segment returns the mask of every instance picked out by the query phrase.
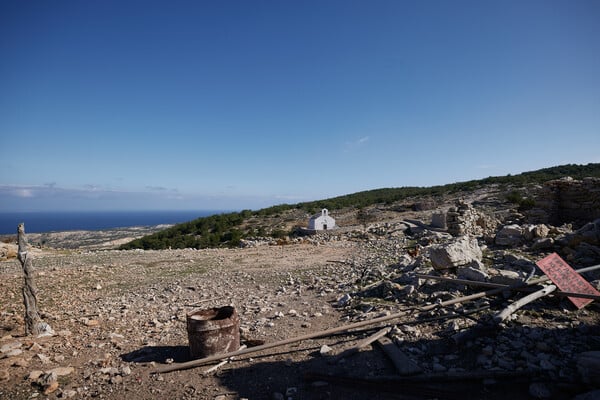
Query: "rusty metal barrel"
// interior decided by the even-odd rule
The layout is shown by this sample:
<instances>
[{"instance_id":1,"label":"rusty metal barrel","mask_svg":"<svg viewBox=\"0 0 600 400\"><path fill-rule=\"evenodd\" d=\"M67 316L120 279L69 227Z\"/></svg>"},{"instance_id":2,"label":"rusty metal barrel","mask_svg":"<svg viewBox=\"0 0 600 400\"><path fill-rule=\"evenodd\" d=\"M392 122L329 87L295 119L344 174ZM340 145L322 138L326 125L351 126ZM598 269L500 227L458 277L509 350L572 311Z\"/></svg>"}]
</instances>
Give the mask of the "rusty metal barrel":
<instances>
[{"instance_id":1,"label":"rusty metal barrel","mask_svg":"<svg viewBox=\"0 0 600 400\"><path fill-rule=\"evenodd\" d=\"M239 329L240 319L234 307L230 306L198 310L187 314L187 328L191 357L194 358L202 358L218 354L232 352L238 350L240 345L240 338Z\"/></svg>"}]
</instances>

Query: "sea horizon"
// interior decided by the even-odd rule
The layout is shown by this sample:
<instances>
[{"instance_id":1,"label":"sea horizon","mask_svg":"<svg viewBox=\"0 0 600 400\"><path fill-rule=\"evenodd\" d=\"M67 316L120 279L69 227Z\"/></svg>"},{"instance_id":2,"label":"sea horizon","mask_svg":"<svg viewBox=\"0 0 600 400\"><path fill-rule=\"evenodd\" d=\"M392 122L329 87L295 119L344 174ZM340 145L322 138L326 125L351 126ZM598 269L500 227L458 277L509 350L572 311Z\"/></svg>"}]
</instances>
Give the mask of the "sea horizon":
<instances>
[{"instance_id":1,"label":"sea horizon","mask_svg":"<svg viewBox=\"0 0 600 400\"><path fill-rule=\"evenodd\" d=\"M87 211L32 211L0 212L0 235L9 235L17 233L18 224L25 223L25 233L40 233L83 230L93 231L98 230L126 228L140 226L170 225L189 221L202 217L229 212L231 210L147 210L139 211L115 210Z\"/></svg>"}]
</instances>

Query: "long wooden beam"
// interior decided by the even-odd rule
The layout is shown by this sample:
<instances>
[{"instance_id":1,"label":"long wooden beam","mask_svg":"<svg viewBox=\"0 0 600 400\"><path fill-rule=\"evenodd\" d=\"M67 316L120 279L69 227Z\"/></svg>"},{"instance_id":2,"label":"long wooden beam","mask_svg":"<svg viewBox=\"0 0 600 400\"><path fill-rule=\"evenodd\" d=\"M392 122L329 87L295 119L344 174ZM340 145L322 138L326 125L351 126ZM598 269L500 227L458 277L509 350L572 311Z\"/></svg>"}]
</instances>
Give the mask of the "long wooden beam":
<instances>
[{"instance_id":1,"label":"long wooden beam","mask_svg":"<svg viewBox=\"0 0 600 400\"><path fill-rule=\"evenodd\" d=\"M481 287L496 288L506 290L531 292L532 291L536 291L530 287L550 280L545 275L537 279L530 281L527 286L519 286L487 282L476 281L426 274L415 274L418 278L449 282L462 285L477 286ZM584 298L596 300L600 300L600 296L591 294L558 291L558 290L552 293L552 295L564 297L571 297ZM600 264L598 265L592 266L576 270L577 273L582 273L600 269Z\"/></svg>"}]
</instances>

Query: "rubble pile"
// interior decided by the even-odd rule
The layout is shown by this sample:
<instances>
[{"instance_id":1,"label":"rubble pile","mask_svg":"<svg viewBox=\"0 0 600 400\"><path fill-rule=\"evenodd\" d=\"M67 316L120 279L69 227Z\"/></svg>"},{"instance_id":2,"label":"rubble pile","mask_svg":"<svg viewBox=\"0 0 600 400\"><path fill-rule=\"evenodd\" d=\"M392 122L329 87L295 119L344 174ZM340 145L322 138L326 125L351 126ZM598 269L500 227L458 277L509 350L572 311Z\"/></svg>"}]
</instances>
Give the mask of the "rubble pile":
<instances>
[{"instance_id":1,"label":"rubble pile","mask_svg":"<svg viewBox=\"0 0 600 400\"><path fill-rule=\"evenodd\" d=\"M564 297L554 297L536 302L510 317L491 332L477 335L467 340L459 339L467 332L490 318L490 310L500 310L524 296L506 291L497 296L483 297L473 304L467 301L433 309L404 324L397 324L389 335L424 371L435 373L463 373L467 371L518 371L536 376L529 388L529 394L534 398L560 398L564 395L553 381L576 387L590 381L581 365L597 365L586 361L600 349L600 328L597 302L579 311ZM475 283L510 285L522 285L535 276L544 275L536 267L536 261L553 252L559 252L575 266L582 267L600 264L600 220L593 221L573 232L569 224L558 227L546 224L514 223L503 224L500 220L492 241L487 240L482 230L469 228L477 225L476 211L463 203L448 213L448 231L452 230L453 237L440 235L438 224L430 230L425 229L417 235L407 234L407 240L424 244L417 258L404 255L382 275L383 279L370 281L358 290L341 296L338 306L344 307L353 320L369 319L396 309L415 309L422 305L442 304L485 290L487 286L478 289ZM597 270L582 274L596 289L600 290L600 275ZM387 242L381 241L380 246L390 246Z\"/></svg>"}]
</instances>

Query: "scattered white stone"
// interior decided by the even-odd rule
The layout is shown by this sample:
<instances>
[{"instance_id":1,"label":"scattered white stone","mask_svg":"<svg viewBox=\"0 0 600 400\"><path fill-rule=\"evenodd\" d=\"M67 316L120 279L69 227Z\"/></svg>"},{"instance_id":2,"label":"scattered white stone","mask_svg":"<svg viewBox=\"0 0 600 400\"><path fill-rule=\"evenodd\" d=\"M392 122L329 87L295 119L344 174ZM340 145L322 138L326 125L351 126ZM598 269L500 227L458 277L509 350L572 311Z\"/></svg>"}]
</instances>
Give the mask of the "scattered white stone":
<instances>
[{"instance_id":1,"label":"scattered white stone","mask_svg":"<svg viewBox=\"0 0 600 400\"><path fill-rule=\"evenodd\" d=\"M351 294L345 294L337 300L337 305L340 307L344 307L349 304L349 303L352 299L353 298L349 295Z\"/></svg>"},{"instance_id":2,"label":"scattered white stone","mask_svg":"<svg viewBox=\"0 0 600 400\"><path fill-rule=\"evenodd\" d=\"M2 381L6 381L10 380L10 375L8 371L9 370L4 369L0 369L0 382Z\"/></svg>"},{"instance_id":3,"label":"scattered white stone","mask_svg":"<svg viewBox=\"0 0 600 400\"><path fill-rule=\"evenodd\" d=\"M33 370L27 375L27 379L33 381L37 380L44 372L40 370Z\"/></svg>"},{"instance_id":4,"label":"scattered white stone","mask_svg":"<svg viewBox=\"0 0 600 400\"><path fill-rule=\"evenodd\" d=\"M322 345L322 347L320 349L320 353L321 355L325 355L331 352L332 350L332 348L326 345Z\"/></svg>"},{"instance_id":5,"label":"scattered white stone","mask_svg":"<svg viewBox=\"0 0 600 400\"><path fill-rule=\"evenodd\" d=\"M273 393L272 398L274 400L283 400L285 399L284 394L278 392L274 392L276 393Z\"/></svg>"},{"instance_id":6,"label":"scattered white stone","mask_svg":"<svg viewBox=\"0 0 600 400\"><path fill-rule=\"evenodd\" d=\"M14 349L12 350L5 353L4 352L4 356L8 358L18 356L22 354L24 352L20 349Z\"/></svg>"},{"instance_id":7,"label":"scattered white stone","mask_svg":"<svg viewBox=\"0 0 600 400\"><path fill-rule=\"evenodd\" d=\"M76 390L66 389L68 390L62 390L59 397L62 398L71 398L75 397L78 393Z\"/></svg>"},{"instance_id":8,"label":"scattered white stone","mask_svg":"<svg viewBox=\"0 0 600 400\"><path fill-rule=\"evenodd\" d=\"M436 372L444 372L448 369L446 367L439 363L433 363L432 368L433 371Z\"/></svg>"},{"instance_id":9,"label":"scattered white stone","mask_svg":"<svg viewBox=\"0 0 600 400\"><path fill-rule=\"evenodd\" d=\"M57 367L46 372L49 373L54 373L58 376L65 376L69 375L74 372L75 369L72 367Z\"/></svg>"},{"instance_id":10,"label":"scattered white stone","mask_svg":"<svg viewBox=\"0 0 600 400\"><path fill-rule=\"evenodd\" d=\"M43 354L39 353L35 355L40 359L43 364L47 364L51 362L51 359L47 356Z\"/></svg>"},{"instance_id":11,"label":"scattered white stone","mask_svg":"<svg viewBox=\"0 0 600 400\"><path fill-rule=\"evenodd\" d=\"M14 350L18 349L23 345L19 342L13 342L5 344L4 345L0 347L0 353L8 353Z\"/></svg>"}]
</instances>

